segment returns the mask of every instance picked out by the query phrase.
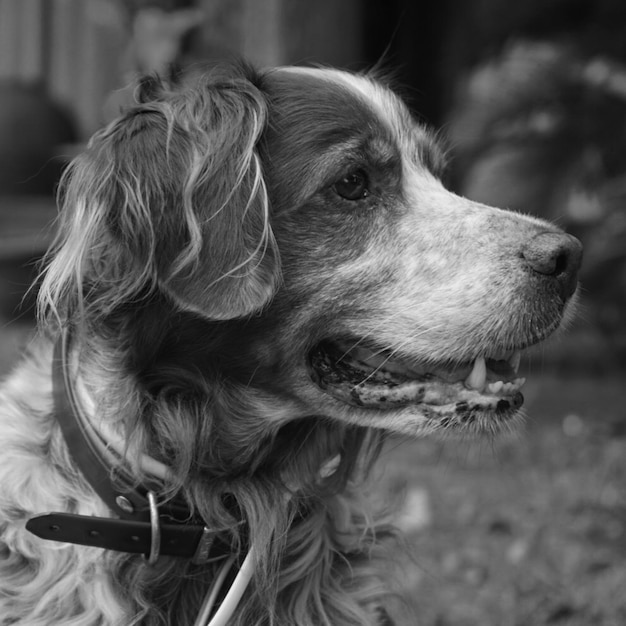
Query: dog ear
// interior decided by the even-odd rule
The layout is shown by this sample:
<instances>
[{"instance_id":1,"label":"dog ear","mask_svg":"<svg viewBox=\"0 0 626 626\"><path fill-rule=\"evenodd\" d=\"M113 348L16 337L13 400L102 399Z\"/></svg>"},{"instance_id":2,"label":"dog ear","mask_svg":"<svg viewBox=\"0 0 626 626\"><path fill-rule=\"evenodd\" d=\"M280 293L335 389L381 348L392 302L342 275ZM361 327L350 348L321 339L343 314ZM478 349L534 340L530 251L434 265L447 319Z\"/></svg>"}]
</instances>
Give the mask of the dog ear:
<instances>
[{"instance_id":1,"label":"dog ear","mask_svg":"<svg viewBox=\"0 0 626 626\"><path fill-rule=\"evenodd\" d=\"M187 88L169 91L151 81L143 81L138 106L93 137L87 152L70 167L63 183L62 239L44 281L44 297L51 303L68 285L68 266L75 269L74 282L89 284L90 296L109 308L146 292L147 285L161 289L183 308L212 319L225 319L248 315L265 305L273 295L279 276L279 258L269 220L269 205L257 145L266 122L267 106L263 94L243 75L219 80L208 77Z\"/></svg>"},{"instance_id":2,"label":"dog ear","mask_svg":"<svg viewBox=\"0 0 626 626\"><path fill-rule=\"evenodd\" d=\"M279 262L277 249L269 219L270 208L257 146L266 123L267 105L262 93L246 79L231 80L218 82L187 92L173 113L174 125L181 136L171 132L167 137L167 151L178 160L176 153L182 151L188 166L180 200L185 227L182 234L183 246L172 247L172 239L162 242L161 254L169 265L160 272L161 287L183 306L213 318L227 318L245 315L261 308L273 295L279 275ZM182 138L182 145L174 146Z\"/></svg>"}]
</instances>

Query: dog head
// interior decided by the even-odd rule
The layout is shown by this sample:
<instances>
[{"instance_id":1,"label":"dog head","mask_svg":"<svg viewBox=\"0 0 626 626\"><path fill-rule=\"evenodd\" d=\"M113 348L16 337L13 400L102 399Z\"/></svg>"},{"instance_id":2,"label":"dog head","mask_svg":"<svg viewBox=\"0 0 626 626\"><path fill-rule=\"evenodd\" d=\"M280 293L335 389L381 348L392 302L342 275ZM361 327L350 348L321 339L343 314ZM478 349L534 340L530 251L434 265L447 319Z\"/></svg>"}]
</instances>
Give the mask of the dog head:
<instances>
[{"instance_id":1,"label":"dog head","mask_svg":"<svg viewBox=\"0 0 626 626\"><path fill-rule=\"evenodd\" d=\"M373 427L411 435L453 428L493 433L517 416L523 400L517 370L520 351L552 334L572 309L581 255L580 243L545 221L471 202L446 190L439 179L446 160L436 140L392 91L370 77L326 69L280 68L260 73L244 68L211 73L169 89L148 80L140 90L140 103L94 137L87 151L69 169L64 184L60 237L41 290L42 306L76 318L95 332L122 318L142 348L129 366L140 382L158 394L159 384L172 386L172 370L187 372L176 379L181 395L188 380L221 381L221 397L246 396L248 404L232 413L254 415L255 423L278 429L288 421L320 415L351 425Z\"/></svg>"}]
</instances>

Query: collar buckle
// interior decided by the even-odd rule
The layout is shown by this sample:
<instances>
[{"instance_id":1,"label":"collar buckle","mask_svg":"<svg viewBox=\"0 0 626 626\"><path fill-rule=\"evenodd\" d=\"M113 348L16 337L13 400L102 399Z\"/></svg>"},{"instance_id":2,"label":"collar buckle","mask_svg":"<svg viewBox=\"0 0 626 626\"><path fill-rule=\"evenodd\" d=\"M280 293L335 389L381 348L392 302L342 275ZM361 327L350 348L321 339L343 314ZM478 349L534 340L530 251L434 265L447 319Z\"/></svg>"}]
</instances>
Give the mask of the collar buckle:
<instances>
[{"instance_id":1,"label":"collar buckle","mask_svg":"<svg viewBox=\"0 0 626 626\"><path fill-rule=\"evenodd\" d=\"M216 560L215 558L211 559L210 556L211 548L214 541L214 533L206 526L204 526L194 554L191 560L193 564L199 565L208 563L209 561Z\"/></svg>"}]
</instances>

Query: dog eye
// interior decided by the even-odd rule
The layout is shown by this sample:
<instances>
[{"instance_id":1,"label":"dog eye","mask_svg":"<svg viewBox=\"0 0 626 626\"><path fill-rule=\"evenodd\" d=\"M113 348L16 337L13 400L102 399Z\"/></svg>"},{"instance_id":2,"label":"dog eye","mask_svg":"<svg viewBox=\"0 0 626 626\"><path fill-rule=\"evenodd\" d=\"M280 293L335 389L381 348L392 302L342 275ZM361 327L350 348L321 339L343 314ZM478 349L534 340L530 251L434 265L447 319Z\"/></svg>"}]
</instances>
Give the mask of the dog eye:
<instances>
[{"instance_id":1,"label":"dog eye","mask_svg":"<svg viewBox=\"0 0 626 626\"><path fill-rule=\"evenodd\" d=\"M366 173L362 170L357 170L350 173L334 184L333 188L338 195L347 200L352 201L363 199L369 195L369 191L368 187L369 181Z\"/></svg>"}]
</instances>

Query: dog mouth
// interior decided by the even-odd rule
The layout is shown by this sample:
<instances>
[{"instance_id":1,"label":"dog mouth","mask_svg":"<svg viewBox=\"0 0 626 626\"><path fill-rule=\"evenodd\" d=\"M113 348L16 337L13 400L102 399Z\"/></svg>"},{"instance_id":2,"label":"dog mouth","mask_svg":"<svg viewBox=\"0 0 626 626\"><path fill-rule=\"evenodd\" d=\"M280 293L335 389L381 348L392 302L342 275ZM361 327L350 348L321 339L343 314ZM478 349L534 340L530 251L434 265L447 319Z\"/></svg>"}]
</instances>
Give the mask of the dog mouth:
<instances>
[{"instance_id":1,"label":"dog mouth","mask_svg":"<svg viewBox=\"0 0 626 626\"><path fill-rule=\"evenodd\" d=\"M432 416L456 415L467 418L488 412L504 417L516 414L524 401L520 389L526 380L517 375L521 357L521 350L504 350L476 357L473 361L452 365L432 363L421 364L394 356L390 351L378 349L362 342L340 340L334 341L325 340L316 346L309 356L311 378L321 390L337 399L360 408L385 409L401 408L411 405L428 405Z\"/></svg>"}]
</instances>

